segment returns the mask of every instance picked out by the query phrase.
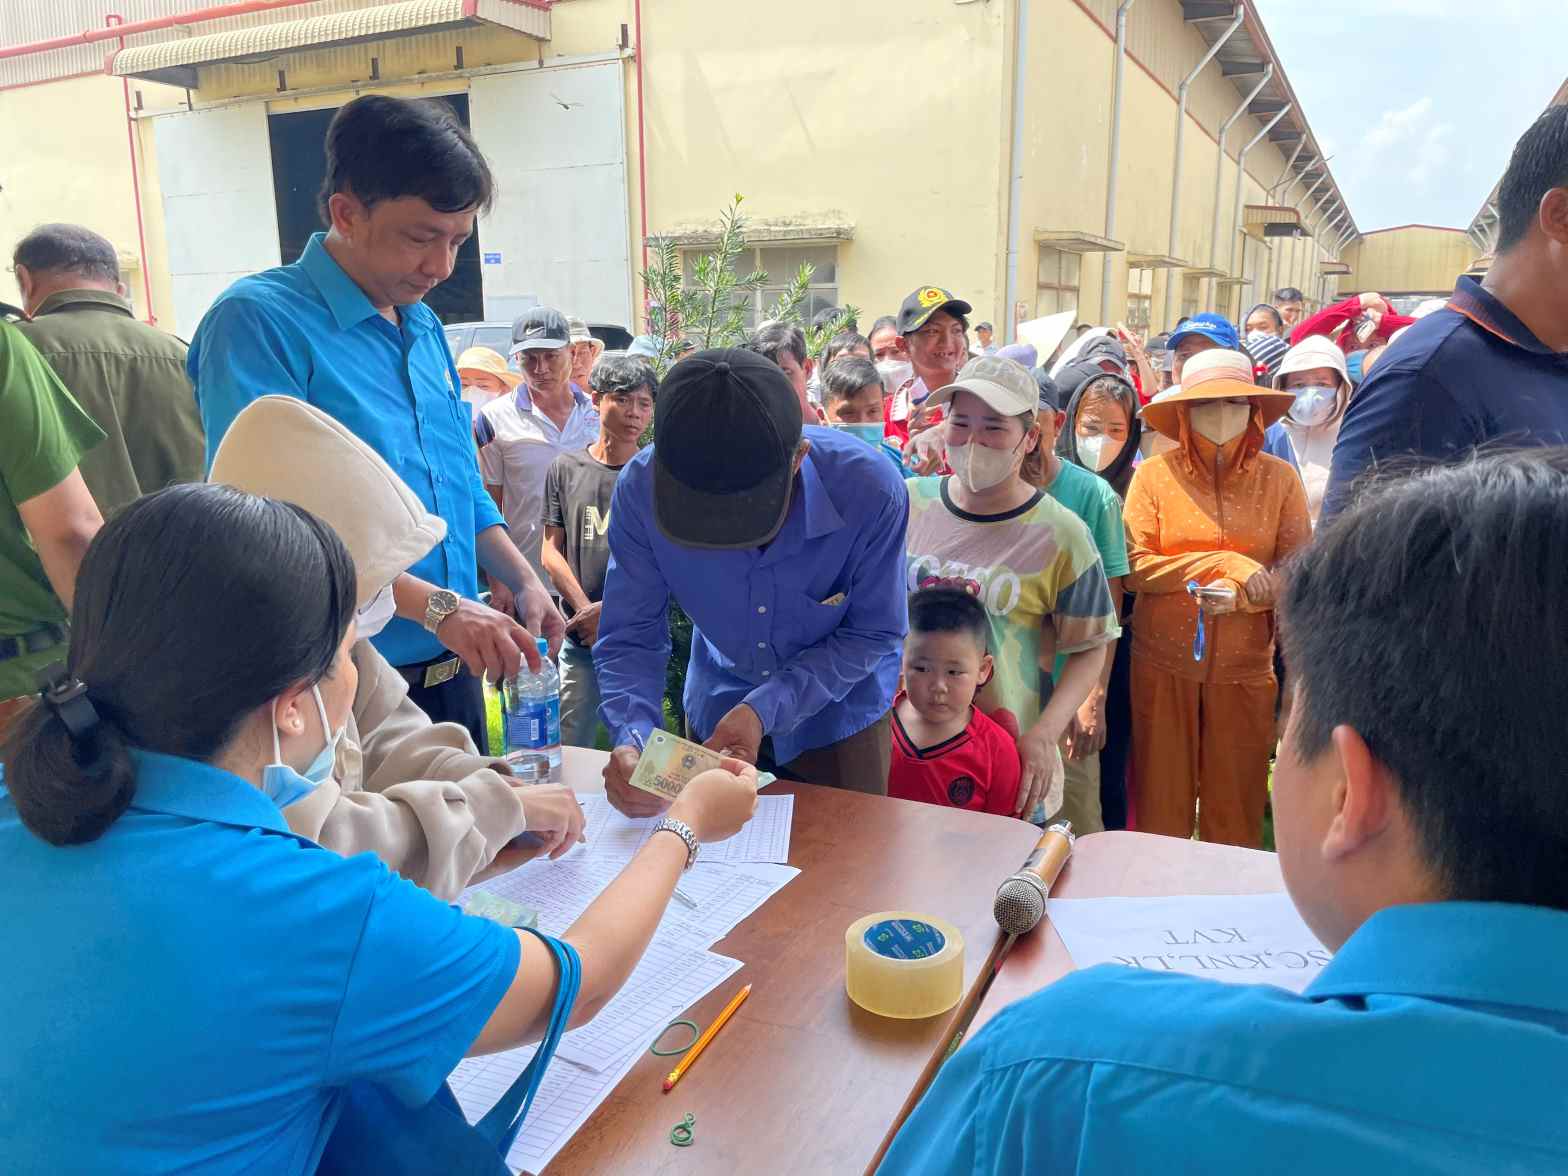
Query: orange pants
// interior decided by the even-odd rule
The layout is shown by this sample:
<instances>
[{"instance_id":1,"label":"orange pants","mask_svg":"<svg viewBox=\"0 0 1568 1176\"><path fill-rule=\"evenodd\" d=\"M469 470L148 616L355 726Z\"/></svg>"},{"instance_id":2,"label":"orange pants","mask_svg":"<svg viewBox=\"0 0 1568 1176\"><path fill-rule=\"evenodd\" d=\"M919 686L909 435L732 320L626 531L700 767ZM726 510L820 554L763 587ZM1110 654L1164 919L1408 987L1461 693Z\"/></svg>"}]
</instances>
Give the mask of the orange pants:
<instances>
[{"instance_id":1,"label":"orange pants","mask_svg":"<svg viewBox=\"0 0 1568 1176\"><path fill-rule=\"evenodd\" d=\"M1195 807L1201 840L1253 847L1260 847L1270 758L1276 744L1274 711L1277 683L1273 676L1241 683L1203 683L1151 667L1134 653L1130 666L1133 755L1132 777L1138 831L1188 838L1193 833Z\"/></svg>"}]
</instances>

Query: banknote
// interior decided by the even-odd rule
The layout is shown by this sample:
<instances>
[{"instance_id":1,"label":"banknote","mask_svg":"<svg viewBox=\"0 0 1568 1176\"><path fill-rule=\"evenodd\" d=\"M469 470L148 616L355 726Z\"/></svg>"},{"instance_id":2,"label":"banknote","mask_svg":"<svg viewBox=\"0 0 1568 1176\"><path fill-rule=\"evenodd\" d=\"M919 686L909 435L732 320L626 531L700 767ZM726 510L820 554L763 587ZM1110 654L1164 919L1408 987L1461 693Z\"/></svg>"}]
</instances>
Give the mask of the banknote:
<instances>
[{"instance_id":1,"label":"banknote","mask_svg":"<svg viewBox=\"0 0 1568 1176\"><path fill-rule=\"evenodd\" d=\"M632 785L671 801L678 797L688 782L703 771L720 767L722 759L719 753L660 730L655 730L650 736L630 780Z\"/></svg>"},{"instance_id":2,"label":"banknote","mask_svg":"<svg viewBox=\"0 0 1568 1176\"><path fill-rule=\"evenodd\" d=\"M465 913L492 920L504 926L520 928L536 927L538 923L538 912L524 905L483 890L472 890L464 904Z\"/></svg>"}]
</instances>

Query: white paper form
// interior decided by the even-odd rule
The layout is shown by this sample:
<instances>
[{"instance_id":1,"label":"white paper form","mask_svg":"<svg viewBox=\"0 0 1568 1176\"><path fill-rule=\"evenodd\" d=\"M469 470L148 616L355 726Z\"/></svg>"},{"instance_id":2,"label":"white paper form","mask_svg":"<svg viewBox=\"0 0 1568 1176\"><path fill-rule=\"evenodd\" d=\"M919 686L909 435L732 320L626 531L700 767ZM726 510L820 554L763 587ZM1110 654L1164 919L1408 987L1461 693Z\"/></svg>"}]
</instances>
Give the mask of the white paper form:
<instances>
[{"instance_id":1,"label":"white paper form","mask_svg":"<svg viewBox=\"0 0 1568 1176\"><path fill-rule=\"evenodd\" d=\"M611 1069L595 1071L556 1057L549 1067L523 1125L509 1151L506 1162L515 1171L541 1173L638 1060L641 1050L628 1050ZM462 1061L448 1079L468 1121L476 1122L489 1110L532 1059L535 1047L529 1047Z\"/></svg>"},{"instance_id":2,"label":"white paper form","mask_svg":"<svg viewBox=\"0 0 1568 1176\"><path fill-rule=\"evenodd\" d=\"M629 1049L639 1053L653 1044L657 1035L675 1018L742 967L742 962L703 950L654 941L620 991L591 1022L564 1035L556 1055L599 1072L614 1067Z\"/></svg>"},{"instance_id":3,"label":"white paper form","mask_svg":"<svg viewBox=\"0 0 1568 1176\"><path fill-rule=\"evenodd\" d=\"M1305 925L1285 892L1260 895L1135 898L1050 899L1047 914L1079 969L1106 962L1157 971L1178 972L1231 983L1271 984L1300 993L1319 975L1332 956Z\"/></svg>"},{"instance_id":4,"label":"white paper form","mask_svg":"<svg viewBox=\"0 0 1568 1176\"><path fill-rule=\"evenodd\" d=\"M703 845L699 853L699 862L733 864L756 863L786 863L788 859L795 797L791 794L759 797L754 815L736 835L728 839ZM585 813L588 841L567 855L614 861L624 865L651 835L658 818L629 818L614 809L605 797L596 794L580 797Z\"/></svg>"},{"instance_id":5,"label":"white paper form","mask_svg":"<svg viewBox=\"0 0 1568 1176\"><path fill-rule=\"evenodd\" d=\"M681 892L698 904L694 911L672 898L655 935L655 942L676 942L703 949L720 940L799 873L796 867L761 864L730 866L700 862L678 879ZM477 888L538 910L540 931L561 936L623 868L621 863L568 854L558 861L536 861L480 884Z\"/></svg>"}]
</instances>

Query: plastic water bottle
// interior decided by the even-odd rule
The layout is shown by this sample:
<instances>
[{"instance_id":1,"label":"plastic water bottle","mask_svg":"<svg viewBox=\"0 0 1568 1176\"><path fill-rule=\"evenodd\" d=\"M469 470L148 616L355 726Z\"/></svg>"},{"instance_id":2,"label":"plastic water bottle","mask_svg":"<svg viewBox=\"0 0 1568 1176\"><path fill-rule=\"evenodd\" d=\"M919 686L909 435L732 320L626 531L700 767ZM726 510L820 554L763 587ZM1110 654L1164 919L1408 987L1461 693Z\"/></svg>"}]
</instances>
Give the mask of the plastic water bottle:
<instances>
[{"instance_id":1,"label":"plastic water bottle","mask_svg":"<svg viewBox=\"0 0 1568 1176\"><path fill-rule=\"evenodd\" d=\"M547 642L540 638L536 644L542 665L537 673L529 672L525 663L517 675L503 682L502 692L505 757L517 778L531 782L559 782L561 778L560 711L559 675L549 656Z\"/></svg>"}]
</instances>

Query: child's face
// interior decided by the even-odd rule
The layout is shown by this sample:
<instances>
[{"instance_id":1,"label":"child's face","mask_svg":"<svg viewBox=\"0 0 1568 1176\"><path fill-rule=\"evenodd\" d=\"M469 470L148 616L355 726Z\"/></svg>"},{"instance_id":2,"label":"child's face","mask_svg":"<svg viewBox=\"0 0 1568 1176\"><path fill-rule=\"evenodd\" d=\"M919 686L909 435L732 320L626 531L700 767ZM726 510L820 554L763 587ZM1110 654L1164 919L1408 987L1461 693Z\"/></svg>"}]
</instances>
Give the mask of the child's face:
<instances>
[{"instance_id":1,"label":"child's face","mask_svg":"<svg viewBox=\"0 0 1568 1176\"><path fill-rule=\"evenodd\" d=\"M910 703L923 718L933 722L945 722L966 715L980 686L990 678L992 658L981 649L974 636L965 632L911 632L906 640L903 662L904 684Z\"/></svg>"},{"instance_id":2,"label":"child's face","mask_svg":"<svg viewBox=\"0 0 1568 1176\"><path fill-rule=\"evenodd\" d=\"M827 404L826 409L829 422L853 424L882 422L883 418L883 401L881 385L869 384L859 389L852 397Z\"/></svg>"}]
</instances>

